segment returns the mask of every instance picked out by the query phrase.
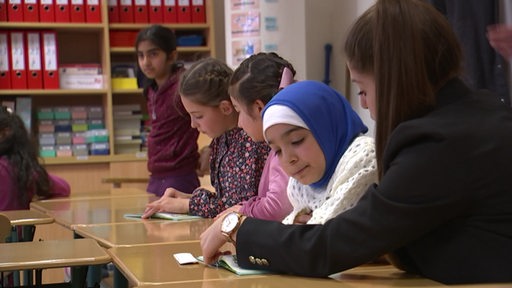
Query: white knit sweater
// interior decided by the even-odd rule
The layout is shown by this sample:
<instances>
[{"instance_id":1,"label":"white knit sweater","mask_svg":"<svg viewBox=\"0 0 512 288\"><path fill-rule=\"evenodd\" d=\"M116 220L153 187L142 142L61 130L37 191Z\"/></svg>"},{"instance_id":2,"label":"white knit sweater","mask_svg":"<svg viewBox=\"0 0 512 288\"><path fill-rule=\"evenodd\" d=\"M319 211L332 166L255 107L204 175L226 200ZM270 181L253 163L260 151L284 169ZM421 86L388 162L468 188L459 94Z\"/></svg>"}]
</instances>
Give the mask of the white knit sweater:
<instances>
[{"instance_id":1,"label":"white knit sweater","mask_svg":"<svg viewBox=\"0 0 512 288\"><path fill-rule=\"evenodd\" d=\"M307 185L303 185L294 178L290 178L287 189L288 196L290 201L293 206L293 210L283 221L284 224L292 224L296 216L302 211L307 210L312 211L312 217L307 224L321 224L341 213L353 207L358 201L367 189L369 185L377 181L377 168L374 139L367 136L358 136L351 144L340 160L334 173L325 189L314 189Z\"/></svg>"}]
</instances>

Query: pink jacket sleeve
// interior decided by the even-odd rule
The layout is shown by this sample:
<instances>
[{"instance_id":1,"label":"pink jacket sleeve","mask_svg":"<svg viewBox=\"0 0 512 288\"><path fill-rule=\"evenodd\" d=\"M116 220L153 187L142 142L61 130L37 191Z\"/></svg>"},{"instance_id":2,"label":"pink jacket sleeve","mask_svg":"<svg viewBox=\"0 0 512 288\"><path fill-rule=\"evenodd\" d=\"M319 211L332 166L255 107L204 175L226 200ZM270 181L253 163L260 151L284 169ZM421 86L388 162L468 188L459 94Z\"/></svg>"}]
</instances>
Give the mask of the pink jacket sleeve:
<instances>
[{"instance_id":1,"label":"pink jacket sleeve","mask_svg":"<svg viewBox=\"0 0 512 288\"><path fill-rule=\"evenodd\" d=\"M64 179L52 174L48 174L50 182L51 188L51 196L49 197L68 197L70 194L70 187L69 183L65 180Z\"/></svg>"},{"instance_id":2,"label":"pink jacket sleeve","mask_svg":"<svg viewBox=\"0 0 512 288\"><path fill-rule=\"evenodd\" d=\"M281 221L291 212L293 208L289 201L287 193L288 176L281 167L277 156L274 151L271 151L267 159L258 188L258 195L253 197L248 200L241 203L240 213L252 217L267 220Z\"/></svg>"}]
</instances>

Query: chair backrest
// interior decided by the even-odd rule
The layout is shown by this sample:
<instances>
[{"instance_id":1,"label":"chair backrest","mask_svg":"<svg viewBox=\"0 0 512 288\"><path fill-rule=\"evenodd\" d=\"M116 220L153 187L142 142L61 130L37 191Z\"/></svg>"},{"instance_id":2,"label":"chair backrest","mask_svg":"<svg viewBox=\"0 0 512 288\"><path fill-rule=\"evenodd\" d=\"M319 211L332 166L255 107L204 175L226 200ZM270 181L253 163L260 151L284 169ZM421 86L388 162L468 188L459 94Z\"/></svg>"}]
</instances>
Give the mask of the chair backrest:
<instances>
[{"instance_id":1,"label":"chair backrest","mask_svg":"<svg viewBox=\"0 0 512 288\"><path fill-rule=\"evenodd\" d=\"M0 214L0 243L4 243L6 239L10 234L11 232L12 226L8 217L3 214Z\"/></svg>"}]
</instances>

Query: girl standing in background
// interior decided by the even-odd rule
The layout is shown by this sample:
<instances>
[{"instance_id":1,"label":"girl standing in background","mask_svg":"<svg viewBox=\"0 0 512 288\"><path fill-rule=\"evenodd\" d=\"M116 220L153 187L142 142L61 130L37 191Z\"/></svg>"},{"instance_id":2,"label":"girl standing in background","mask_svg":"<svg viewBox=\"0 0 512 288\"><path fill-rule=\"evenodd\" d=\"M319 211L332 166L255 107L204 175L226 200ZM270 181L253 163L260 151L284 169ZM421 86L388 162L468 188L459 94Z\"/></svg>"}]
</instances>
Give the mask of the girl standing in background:
<instances>
[{"instance_id":1,"label":"girl standing in background","mask_svg":"<svg viewBox=\"0 0 512 288\"><path fill-rule=\"evenodd\" d=\"M165 190L171 187L186 193L190 193L199 186L199 180L196 171L199 159L197 140L199 135L197 130L190 127L190 117L182 105L178 92L179 78L184 70L183 66L177 62L176 37L172 30L158 25L154 25L139 32L135 45L138 61L138 67L149 80L145 87L143 93L147 100L147 109L150 117L151 129L148 136L148 162L147 166L150 176L147 191L161 197Z\"/></svg>"}]
</instances>

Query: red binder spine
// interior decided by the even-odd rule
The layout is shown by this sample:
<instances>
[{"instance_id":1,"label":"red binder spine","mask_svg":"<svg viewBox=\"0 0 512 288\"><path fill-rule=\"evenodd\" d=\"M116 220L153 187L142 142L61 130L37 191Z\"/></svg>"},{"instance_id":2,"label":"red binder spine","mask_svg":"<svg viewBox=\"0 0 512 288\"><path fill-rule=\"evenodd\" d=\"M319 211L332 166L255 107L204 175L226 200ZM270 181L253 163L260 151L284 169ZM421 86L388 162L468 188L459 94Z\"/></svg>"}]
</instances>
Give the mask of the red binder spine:
<instances>
[{"instance_id":1,"label":"red binder spine","mask_svg":"<svg viewBox=\"0 0 512 288\"><path fill-rule=\"evenodd\" d=\"M192 22L195 23L205 23L206 21L206 16L205 1L203 0L192 0L191 10L191 14Z\"/></svg>"},{"instance_id":2,"label":"red binder spine","mask_svg":"<svg viewBox=\"0 0 512 288\"><path fill-rule=\"evenodd\" d=\"M69 0L55 0L56 5L55 14L55 22L70 22L70 9Z\"/></svg>"},{"instance_id":3,"label":"red binder spine","mask_svg":"<svg viewBox=\"0 0 512 288\"><path fill-rule=\"evenodd\" d=\"M176 23L178 22L177 17L177 11L176 0L163 0L163 22L166 23Z\"/></svg>"},{"instance_id":4,"label":"red binder spine","mask_svg":"<svg viewBox=\"0 0 512 288\"><path fill-rule=\"evenodd\" d=\"M152 23L163 23L162 2L161 0L149 0L149 12L148 10L149 18L149 22Z\"/></svg>"},{"instance_id":5,"label":"red binder spine","mask_svg":"<svg viewBox=\"0 0 512 288\"><path fill-rule=\"evenodd\" d=\"M191 23L191 21L190 0L178 0L178 6L177 17L178 23Z\"/></svg>"},{"instance_id":6,"label":"red binder spine","mask_svg":"<svg viewBox=\"0 0 512 288\"><path fill-rule=\"evenodd\" d=\"M7 9L6 0L0 0L0 22L7 22Z\"/></svg>"},{"instance_id":7,"label":"red binder spine","mask_svg":"<svg viewBox=\"0 0 512 288\"><path fill-rule=\"evenodd\" d=\"M7 31L0 31L0 89L11 89L10 69L9 60L9 50L10 52L8 33Z\"/></svg>"},{"instance_id":8,"label":"red binder spine","mask_svg":"<svg viewBox=\"0 0 512 288\"><path fill-rule=\"evenodd\" d=\"M54 22L55 20L55 0L40 0L39 15L40 13L40 22Z\"/></svg>"},{"instance_id":9,"label":"red binder spine","mask_svg":"<svg viewBox=\"0 0 512 288\"><path fill-rule=\"evenodd\" d=\"M23 20L23 12L22 1L20 0L8 0L7 17L9 22L22 22Z\"/></svg>"},{"instance_id":10,"label":"red binder spine","mask_svg":"<svg viewBox=\"0 0 512 288\"><path fill-rule=\"evenodd\" d=\"M37 2L37 0L23 0L23 17L25 22L39 22L39 6Z\"/></svg>"},{"instance_id":11,"label":"red binder spine","mask_svg":"<svg viewBox=\"0 0 512 288\"><path fill-rule=\"evenodd\" d=\"M56 32L50 31L42 31L43 58L42 62L43 66L43 83L44 89L59 89L58 61L57 52L57 45Z\"/></svg>"},{"instance_id":12,"label":"red binder spine","mask_svg":"<svg viewBox=\"0 0 512 288\"><path fill-rule=\"evenodd\" d=\"M119 22L124 23L134 23L133 0L119 0Z\"/></svg>"},{"instance_id":13,"label":"red binder spine","mask_svg":"<svg viewBox=\"0 0 512 288\"><path fill-rule=\"evenodd\" d=\"M86 0L86 5L85 14L86 22L91 23L101 23L101 10L100 1L98 0Z\"/></svg>"},{"instance_id":14,"label":"red binder spine","mask_svg":"<svg viewBox=\"0 0 512 288\"><path fill-rule=\"evenodd\" d=\"M119 16L119 12L120 13L118 0L108 0L108 15L109 23L116 23L120 22Z\"/></svg>"},{"instance_id":15,"label":"red binder spine","mask_svg":"<svg viewBox=\"0 0 512 288\"><path fill-rule=\"evenodd\" d=\"M25 47L24 32L16 31L10 31L10 42L11 70L11 89L26 89L27 87L26 67L25 58Z\"/></svg>"},{"instance_id":16,"label":"red binder spine","mask_svg":"<svg viewBox=\"0 0 512 288\"><path fill-rule=\"evenodd\" d=\"M30 31L26 33L27 37L26 48L27 46L27 58L27 88L32 89L43 89L42 70L42 66L41 59L42 61L41 48L41 44L40 33L37 31Z\"/></svg>"},{"instance_id":17,"label":"red binder spine","mask_svg":"<svg viewBox=\"0 0 512 288\"><path fill-rule=\"evenodd\" d=\"M148 10L148 5L146 0L134 0L134 23L147 23L149 22L148 17L148 13L147 8Z\"/></svg>"},{"instance_id":18,"label":"red binder spine","mask_svg":"<svg viewBox=\"0 0 512 288\"><path fill-rule=\"evenodd\" d=\"M71 6L69 10L70 16L70 21L74 23L84 23L85 21L85 5L84 0L71 0Z\"/></svg>"}]
</instances>

